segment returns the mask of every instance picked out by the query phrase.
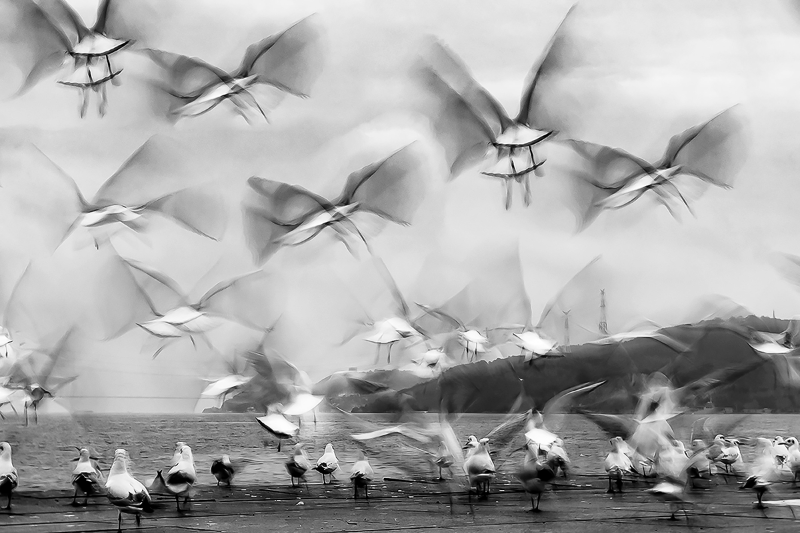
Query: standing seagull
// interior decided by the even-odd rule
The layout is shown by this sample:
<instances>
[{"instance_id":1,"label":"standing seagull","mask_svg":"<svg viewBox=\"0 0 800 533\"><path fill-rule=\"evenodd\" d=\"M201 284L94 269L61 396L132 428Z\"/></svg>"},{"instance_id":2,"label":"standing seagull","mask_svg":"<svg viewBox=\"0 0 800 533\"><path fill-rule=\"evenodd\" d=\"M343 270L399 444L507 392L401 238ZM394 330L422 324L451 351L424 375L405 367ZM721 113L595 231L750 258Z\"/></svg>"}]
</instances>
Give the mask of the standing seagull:
<instances>
[{"instance_id":1,"label":"standing seagull","mask_svg":"<svg viewBox=\"0 0 800 533\"><path fill-rule=\"evenodd\" d=\"M484 498L488 498L490 482L494 479L496 470L494 464L488 451L487 446L489 439L485 438L478 441L475 436L470 436L465 446L468 450L463 468L469 479L470 486L476 489L480 497Z\"/></svg>"},{"instance_id":2,"label":"standing seagull","mask_svg":"<svg viewBox=\"0 0 800 533\"><path fill-rule=\"evenodd\" d=\"M350 478L353 483L354 489L354 499L358 499L358 488L364 488L365 499L369 499L368 492L368 486L374 475L373 470L366 456L363 451L359 451L358 459L353 466Z\"/></svg>"},{"instance_id":3,"label":"standing seagull","mask_svg":"<svg viewBox=\"0 0 800 533\"><path fill-rule=\"evenodd\" d=\"M244 219L247 241L257 263L262 265L281 245L296 246L311 240L326 228L333 228L338 239L352 252L351 246L348 241L351 235L357 237L369 248L367 241L351 217L358 212L370 213L401 225L409 225L424 195L424 183L420 176L421 159L411 144L380 160L350 174L339 197L330 201L301 187L252 176L248 181L251 189L244 203Z\"/></svg>"},{"instance_id":4,"label":"standing seagull","mask_svg":"<svg viewBox=\"0 0 800 533\"><path fill-rule=\"evenodd\" d=\"M98 110L101 117L105 114L107 105L106 84L110 81L117 83L116 78L122 70L114 70L110 58L131 44L132 39L118 39L110 36L109 28L123 16L118 7L120 2L112 0L100 0L95 23L90 29L65 0L52 0L35 2L31 0L3 0L2 4L10 4L12 20L18 28L17 39L12 45L18 45L20 49L14 50L17 62L26 77L17 94L22 94L31 88L43 77L62 68L68 58L72 59L72 75L58 82L81 90L80 116L84 117L88 108L90 90L99 94Z\"/></svg>"},{"instance_id":5,"label":"standing seagull","mask_svg":"<svg viewBox=\"0 0 800 533\"><path fill-rule=\"evenodd\" d=\"M546 102L537 91L539 83L559 69L563 47L567 38L563 21L530 72L521 98L519 114L512 120L496 99L492 96L474 79L465 65L441 43L433 42L417 73L421 82L437 102L432 112L434 129L445 149L451 179L491 154L495 155L499 166L504 168L482 173L501 180L505 190L505 208L510 209L512 201L512 185L515 181L523 187L525 206L531 205L530 172L541 175L539 168L545 161L536 156L533 147L552 135L554 131L544 131L540 128L549 128L543 115ZM563 20L569 17L572 7Z\"/></svg>"},{"instance_id":6,"label":"standing seagull","mask_svg":"<svg viewBox=\"0 0 800 533\"><path fill-rule=\"evenodd\" d=\"M301 481L305 482L305 473L312 468L310 461L302 443L298 443L294 449L291 459L285 463L285 467L291 478L292 487L295 487L294 479L298 479L298 486Z\"/></svg>"},{"instance_id":7,"label":"standing seagull","mask_svg":"<svg viewBox=\"0 0 800 533\"><path fill-rule=\"evenodd\" d=\"M112 504L117 507L119 512L118 523L118 531L121 531L122 513L135 514L137 527L140 525L140 517L142 512L151 513L152 511L150 494L142 483L135 479L128 471L128 455L125 449L116 449L115 456L106 484L107 496Z\"/></svg>"},{"instance_id":8,"label":"standing seagull","mask_svg":"<svg viewBox=\"0 0 800 533\"><path fill-rule=\"evenodd\" d=\"M18 474L12 463L11 456L11 445L7 442L0 442L0 496L4 494L7 498L7 504L3 509L10 509L12 492L18 486Z\"/></svg>"},{"instance_id":9,"label":"standing seagull","mask_svg":"<svg viewBox=\"0 0 800 533\"><path fill-rule=\"evenodd\" d=\"M225 482L229 488L233 480L237 473L242 471L246 465L256 463L253 460L244 458L232 460L228 454L223 454L222 457L214 460L211 465L211 472L217 480L218 487L221 482Z\"/></svg>"},{"instance_id":10,"label":"standing seagull","mask_svg":"<svg viewBox=\"0 0 800 533\"><path fill-rule=\"evenodd\" d=\"M318 460L315 469L322 474L323 484L328 484L324 481L327 474L332 480L332 475L339 467L338 460L335 454L332 444L328 443L325 448L323 455Z\"/></svg>"},{"instance_id":11,"label":"standing seagull","mask_svg":"<svg viewBox=\"0 0 800 533\"><path fill-rule=\"evenodd\" d=\"M168 118L173 120L205 114L224 102L229 101L235 106L235 110L250 124L259 114L267 121L267 114L252 93L258 86L269 86L278 92L273 98L281 98L286 93L307 99L309 90L321 70L320 34L310 19L306 18L293 25L282 33L268 37L248 47L241 64L236 71L226 72L199 59L157 50L148 50L150 57L167 73L168 83L159 87L159 92L170 99Z\"/></svg>"},{"instance_id":12,"label":"standing seagull","mask_svg":"<svg viewBox=\"0 0 800 533\"><path fill-rule=\"evenodd\" d=\"M88 449L82 447L77 464L72 473L73 474L72 483L75 489L72 504L74 506L79 506L76 500L79 490L84 496L83 506L88 505L88 497L100 491L100 482L103 481L103 475L99 468L96 461L92 458Z\"/></svg>"},{"instance_id":13,"label":"standing seagull","mask_svg":"<svg viewBox=\"0 0 800 533\"><path fill-rule=\"evenodd\" d=\"M563 141L588 163L588 168L577 173L575 183L590 190L590 194L585 195L586 203L577 207L581 230L585 227L604 209L619 209L630 205L649 191L654 192L659 202L664 205L671 214L676 217L675 206L682 204L692 213L691 207L675 182L679 176L688 176L724 189L730 189L731 176L739 169L733 169L730 162L738 149L732 145L741 130L741 126L729 108L702 124L694 126L671 138L661 159L652 163L620 149L582 141L570 140Z\"/></svg>"}]
</instances>

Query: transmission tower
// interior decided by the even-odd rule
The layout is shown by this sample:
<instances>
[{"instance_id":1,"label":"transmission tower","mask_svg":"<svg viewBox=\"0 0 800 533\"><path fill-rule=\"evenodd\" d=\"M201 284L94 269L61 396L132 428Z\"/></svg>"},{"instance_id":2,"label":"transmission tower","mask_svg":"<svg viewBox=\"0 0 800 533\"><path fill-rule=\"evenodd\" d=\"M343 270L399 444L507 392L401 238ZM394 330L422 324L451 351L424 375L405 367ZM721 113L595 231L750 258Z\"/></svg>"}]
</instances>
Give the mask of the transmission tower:
<instances>
[{"instance_id":1,"label":"transmission tower","mask_svg":"<svg viewBox=\"0 0 800 533\"><path fill-rule=\"evenodd\" d=\"M609 334L608 330L606 312L605 294L605 290L601 288L600 293L600 315L599 330L604 336Z\"/></svg>"}]
</instances>

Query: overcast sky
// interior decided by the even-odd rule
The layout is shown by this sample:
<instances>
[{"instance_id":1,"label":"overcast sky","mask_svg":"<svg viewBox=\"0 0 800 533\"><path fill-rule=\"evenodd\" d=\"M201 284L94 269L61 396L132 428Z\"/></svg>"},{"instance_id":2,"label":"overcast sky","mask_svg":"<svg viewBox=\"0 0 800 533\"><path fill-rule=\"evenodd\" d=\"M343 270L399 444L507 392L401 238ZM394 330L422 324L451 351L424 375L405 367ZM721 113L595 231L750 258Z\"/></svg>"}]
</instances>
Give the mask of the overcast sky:
<instances>
[{"instance_id":1,"label":"overcast sky","mask_svg":"<svg viewBox=\"0 0 800 533\"><path fill-rule=\"evenodd\" d=\"M582 53L557 82L559 106L573 100L578 111L574 137L618 147L653 161L659 158L671 136L736 104L747 134L746 158L732 190L708 189L678 221L650 199L602 215L578 235L559 174L565 172L560 147L547 147L546 175L534 181L534 204L525 210L518 192L512 210L504 211L500 186L470 170L448 184L442 150L422 116L411 111L415 95L407 73L427 35L437 36L462 58L477 79L515 116L528 71L573 3L553 1L405 1L142 1L156 13L131 13L125 21L149 46L198 57L228 70L237 67L246 46L312 14L323 35L325 66L308 99L286 97L270 115L270 124L249 125L224 106L200 118L169 124L150 113L144 79L158 73L146 58L131 51L119 56L122 84L109 90L109 113L100 119L93 102L85 119L78 118L78 94L47 77L25 95L0 101L0 137L30 140L76 181L87 198L153 133L163 133L199 147L210 176L220 181L220 197L232 214L225 239L220 244L199 238L165 221L156 221L142 239L121 236L113 241L121 253L164 270L198 297L217 281L255 269L242 237L239 204L247 178L253 175L298 184L324 195L336 195L350 172L419 139L431 180L413 225L405 228L362 219L372 244L409 298L436 304L455 293L496 255L518 248L534 318L560 287L595 256L603 254L602 285L606 288L611 332L636 319L649 318L665 324L681 320L692 303L707 293L723 294L759 314L800 315L800 295L768 262L773 251L800 254L797 162L800 66L800 17L793 3L773 1L584 2L573 14L571 24ZM356 259L330 235L278 253L264 267L284 277L286 308L271 342L315 379L348 367L367 368L375 362L374 346L360 339L339 347L358 319L382 318L391 308L364 253ZM108 397L102 407L85 399L72 404L81 409L129 410L191 410L205 378L222 376L218 357L183 340L151 361L145 332L135 330L112 343L89 342L75 366L82 376L65 394ZM48 267L85 273L100 254L74 234ZM9 268L0 284L6 296L28 259L14 252L14 236L1 245ZM249 341L252 333L224 326L211 339L224 352ZM77 296L50 292L77 316L91 315ZM89 25L93 23L97 0L69 0ZM2 93L9 97L20 78L8 64ZM117 398L184 396L176 401Z\"/></svg>"}]
</instances>

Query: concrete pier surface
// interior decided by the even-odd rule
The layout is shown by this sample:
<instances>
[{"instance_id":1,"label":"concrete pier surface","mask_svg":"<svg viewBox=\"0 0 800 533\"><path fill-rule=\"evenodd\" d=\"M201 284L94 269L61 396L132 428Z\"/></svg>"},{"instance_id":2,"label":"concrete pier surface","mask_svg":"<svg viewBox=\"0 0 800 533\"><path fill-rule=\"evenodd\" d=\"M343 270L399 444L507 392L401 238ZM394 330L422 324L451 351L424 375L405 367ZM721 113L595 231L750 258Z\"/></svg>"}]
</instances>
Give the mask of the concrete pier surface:
<instances>
[{"instance_id":1,"label":"concrete pier surface","mask_svg":"<svg viewBox=\"0 0 800 533\"><path fill-rule=\"evenodd\" d=\"M671 506L645 491L653 485L649 482L626 483L624 494L606 494L607 482L602 476L577 476L542 495L540 512L530 512L531 501L512 477L504 476L497 480L487 500L480 500L462 491L450 494L448 482L378 479L371 485L368 501L361 497L354 501L352 486L344 475L339 481L325 486L317 482L299 488L283 485L217 487L205 485L196 487L188 509L178 512L173 497L154 495L155 511L144 515L138 528L132 515L123 515L122 531L180 531L237 532L290 531L343 532L434 530L441 529L472 532L509 531L564 532L582 531L622 533L648 531L797 531L800 526L789 507L768 504L770 500L794 499L796 493L791 484L778 484L765 496L766 510L754 508L755 496L750 490L738 490L739 483L722 479L711 490L689 493L692 503L677 511L675 520L670 519ZM103 496L91 497L86 507L72 507L72 491L19 491L14 492L11 511L0 511L0 530L6 533L75 531L84 532L116 531L118 512Z\"/></svg>"}]
</instances>

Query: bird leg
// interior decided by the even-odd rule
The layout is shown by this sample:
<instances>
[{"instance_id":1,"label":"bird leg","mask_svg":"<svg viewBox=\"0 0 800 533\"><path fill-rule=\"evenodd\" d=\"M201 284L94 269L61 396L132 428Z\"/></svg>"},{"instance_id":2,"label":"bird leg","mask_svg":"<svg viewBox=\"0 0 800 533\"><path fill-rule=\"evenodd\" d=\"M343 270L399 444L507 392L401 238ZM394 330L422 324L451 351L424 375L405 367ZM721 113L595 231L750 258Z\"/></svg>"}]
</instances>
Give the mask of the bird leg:
<instances>
[{"instance_id":1,"label":"bird leg","mask_svg":"<svg viewBox=\"0 0 800 533\"><path fill-rule=\"evenodd\" d=\"M76 500L78 490L76 486L74 493L73 498L71 505L75 507L76 506L78 506L78 504ZM88 497L87 498L88 500Z\"/></svg>"},{"instance_id":2,"label":"bird leg","mask_svg":"<svg viewBox=\"0 0 800 533\"><path fill-rule=\"evenodd\" d=\"M369 500L368 491L368 483L366 483L364 489L365 495L365 499L368 500Z\"/></svg>"},{"instance_id":3,"label":"bird leg","mask_svg":"<svg viewBox=\"0 0 800 533\"><path fill-rule=\"evenodd\" d=\"M38 410L37 403L33 403L34 417L34 421L37 426L38 424Z\"/></svg>"},{"instance_id":4,"label":"bird leg","mask_svg":"<svg viewBox=\"0 0 800 533\"><path fill-rule=\"evenodd\" d=\"M615 492L612 485L612 477L610 474L608 477L608 488L606 492L609 493L613 494Z\"/></svg>"},{"instance_id":5,"label":"bird leg","mask_svg":"<svg viewBox=\"0 0 800 533\"><path fill-rule=\"evenodd\" d=\"M390 343L388 348L387 357L387 364L390 364L391 362L391 351L393 344L394 343Z\"/></svg>"},{"instance_id":6,"label":"bird leg","mask_svg":"<svg viewBox=\"0 0 800 533\"><path fill-rule=\"evenodd\" d=\"M141 515L138 513L135 514L135 519L137 527L141 526L140 525L141 519Z\"/></svg>"},{"instance_id":7,"label":"bird leg","mask_svg":"<svg viewBox=\"0 0 800 533\"><path fill-rule=\"evenodd\" d=\"M180 505L179 496L176 495L175 497L176 499L176 506L178 511L180 512L181 510Z\"/></svg>"},{"instance_id":8,"label":"bird leg","mask_svg":"<svg viewBox=\"0 0 800 533\"><path fill-rule=\"evenodd\" d=\"M121 528L122 514L120 510L118 513L118 533L121 533Z\"/></svg>"}]
</instances>

